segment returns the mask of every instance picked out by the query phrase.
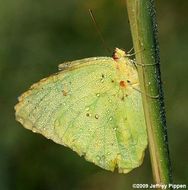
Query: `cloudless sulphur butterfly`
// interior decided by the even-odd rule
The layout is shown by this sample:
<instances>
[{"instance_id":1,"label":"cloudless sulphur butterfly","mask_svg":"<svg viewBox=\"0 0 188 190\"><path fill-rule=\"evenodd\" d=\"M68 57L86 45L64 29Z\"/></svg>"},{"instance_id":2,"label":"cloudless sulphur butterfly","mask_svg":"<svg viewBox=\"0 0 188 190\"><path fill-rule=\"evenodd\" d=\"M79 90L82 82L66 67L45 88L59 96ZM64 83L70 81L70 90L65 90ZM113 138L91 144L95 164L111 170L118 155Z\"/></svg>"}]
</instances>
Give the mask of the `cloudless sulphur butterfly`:
<instances>
[{"instance_id":1,"label":"cloudless sulphur butterfly","mask_svg":"<svg viewBox=\"0 0 188 190\"><path fill-rule=\"evenodd\" d=\"M69 62L59 65L59 72L41 80L30 87L31 88L19 97L19 103L15 106L16 114L16 119L26 128L41 134L57 143L70 147L80 155L84 155L87 160L105 169L113 171L117 166L119 173L126 173L139 166L143 160L145 150L147 146L147 136L141 97L139 90L138 74L135 66L123 50L116 48L112 57L96 57L83 59Z\"/></svg>"}]
</instances>

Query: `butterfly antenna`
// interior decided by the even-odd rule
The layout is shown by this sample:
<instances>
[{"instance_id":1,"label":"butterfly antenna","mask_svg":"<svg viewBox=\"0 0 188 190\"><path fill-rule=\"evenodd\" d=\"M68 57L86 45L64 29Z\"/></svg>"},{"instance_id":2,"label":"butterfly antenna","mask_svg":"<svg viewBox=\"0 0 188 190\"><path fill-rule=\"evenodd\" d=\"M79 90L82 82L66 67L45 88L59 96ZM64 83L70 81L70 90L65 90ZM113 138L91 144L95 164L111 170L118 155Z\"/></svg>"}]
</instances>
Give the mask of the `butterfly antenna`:
<instances>
[{"instance_id":1,"label":"butterfly antenna","mask_svg":"<svg viewBox=\"0 0 188 190\"><path fill-rule=\"evenodd\" d=\"M93 22L95 26L95 28L101 40L103 46L107 52L107 53L111 53L112 52L108 46L107 45L100 30L95 18L92 10L90 9L89 8L89 13Z\"/></svg>"}]
</instances>

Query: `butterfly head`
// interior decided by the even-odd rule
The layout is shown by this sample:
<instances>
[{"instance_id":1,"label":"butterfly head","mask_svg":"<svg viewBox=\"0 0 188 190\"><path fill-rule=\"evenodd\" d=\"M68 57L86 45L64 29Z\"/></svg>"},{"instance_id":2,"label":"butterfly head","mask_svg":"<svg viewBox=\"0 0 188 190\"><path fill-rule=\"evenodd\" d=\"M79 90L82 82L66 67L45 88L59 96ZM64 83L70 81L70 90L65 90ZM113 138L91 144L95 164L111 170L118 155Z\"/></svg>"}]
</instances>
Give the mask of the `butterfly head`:
<instances>
[{"instance_id":1,"label":"butterfly head","mask_svg":"<svg viewBox=\"0 0 188 190\"><path fill-rule=\"evenodd\" d=\"M126 52L125 51L118 48L115 48L114 53L113 51L113 56L112 56L115 61L120 59L126 57Z\"/></svg>"}]
</instances>

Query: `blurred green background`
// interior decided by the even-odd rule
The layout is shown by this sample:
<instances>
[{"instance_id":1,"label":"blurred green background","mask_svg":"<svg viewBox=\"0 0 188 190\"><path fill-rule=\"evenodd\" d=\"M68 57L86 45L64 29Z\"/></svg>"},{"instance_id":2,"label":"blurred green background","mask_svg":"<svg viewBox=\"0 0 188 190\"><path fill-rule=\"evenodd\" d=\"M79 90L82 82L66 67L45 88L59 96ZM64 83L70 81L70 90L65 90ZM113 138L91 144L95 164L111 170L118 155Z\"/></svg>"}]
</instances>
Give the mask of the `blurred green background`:
<instances>
[{"instance_id":1,"label":"blurred green background","mask_svg":"<svg viewBox=\"0 0 188 190\"><path fill-rule=\"evenodd\" d=\"M130 31L126 10L126 4L121 0L117 1L113 0L90 0L86 1L82 0L26 0L5 0L0 0L0 189L5 190L55 190L114 190L131 189L132 183L152 183L152 178L148 150L144 160L144 164L139 168L126 175L105 171L94 165L89 163L67 148L56 144L40 135L35 134L23 128L14 118L14 106L17 101L17 97L29 87L33 83L57 71L57 65L65 61L88 57L105 55L109 56L103 47L88 13L88 9L92 8L95 14L97 20L106 42L110 48L119 47L129 50L132 46ZM186 64L188 52L188 1L167 0L165 1L156 1L157 14L161 55L161 67L164 86L168 128L169 144L172 164L174 183L188 183L188 150L187 146L188 130L187 118L188 110L188 64Z\"/></svg>"}]
</instances>

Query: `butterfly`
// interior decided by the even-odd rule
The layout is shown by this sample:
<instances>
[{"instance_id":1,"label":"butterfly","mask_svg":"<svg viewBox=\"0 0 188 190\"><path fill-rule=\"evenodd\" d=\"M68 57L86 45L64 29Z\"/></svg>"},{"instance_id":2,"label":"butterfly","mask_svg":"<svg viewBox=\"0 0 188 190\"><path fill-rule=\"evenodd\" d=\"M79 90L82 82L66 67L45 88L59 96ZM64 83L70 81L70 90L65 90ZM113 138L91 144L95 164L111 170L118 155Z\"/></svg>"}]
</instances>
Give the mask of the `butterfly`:
<instances>
[{"instance_id":1,"label":"butterfly","mask_svg":"<svg viewBox=\"0 0 188 190\"><path fill-rule=\"evenodd\" d=\"M147 135L141 96L137 70L132 61L123 50L116 48L112 57L93 57L64 63L59 65L59 72L41 80L31 86L29 90L24 93L19 97L19 101L15 107L15 112L16 120L20 122L24 127L34 132L39 133L57 143L70 148L81 156L85 156L85 159L107 170L114 171L116 167L120 173L127 173L142 164L145 150L147 146Z\"/></svg>"}]
</instances>

